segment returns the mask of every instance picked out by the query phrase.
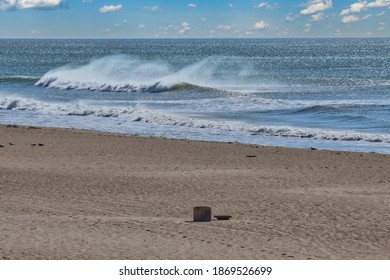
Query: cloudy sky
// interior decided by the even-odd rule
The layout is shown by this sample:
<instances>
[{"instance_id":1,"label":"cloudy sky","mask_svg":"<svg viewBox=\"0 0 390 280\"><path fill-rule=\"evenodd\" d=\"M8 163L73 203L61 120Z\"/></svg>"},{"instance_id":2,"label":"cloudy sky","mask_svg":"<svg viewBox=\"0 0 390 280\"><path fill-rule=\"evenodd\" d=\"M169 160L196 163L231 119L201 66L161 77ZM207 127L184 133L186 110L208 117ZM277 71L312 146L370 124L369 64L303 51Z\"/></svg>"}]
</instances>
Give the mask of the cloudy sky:
<instances>
[{"instance_id":1,"label":"cloudy sky","mask_svg":"<svg viewBox=\"0 0 390 280\"><path fill-rule=\"evenodd\" d=\"M7 38L149 38L219 38L306 37L390 37L390 0L266 0L154 0L0 0L0 38Z\"/></svg>"}]
</instances>

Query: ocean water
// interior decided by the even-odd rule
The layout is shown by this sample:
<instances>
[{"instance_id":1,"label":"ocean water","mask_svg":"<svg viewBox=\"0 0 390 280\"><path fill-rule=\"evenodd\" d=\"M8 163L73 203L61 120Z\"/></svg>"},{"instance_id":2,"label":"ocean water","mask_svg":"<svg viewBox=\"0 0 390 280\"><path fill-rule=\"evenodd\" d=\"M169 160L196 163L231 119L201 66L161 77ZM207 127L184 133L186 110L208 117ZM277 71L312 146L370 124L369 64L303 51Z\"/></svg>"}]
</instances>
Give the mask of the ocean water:
<instances>
[{"instance_id":1,"label":"ocean water","mask_svg":"<svg viewBox=\"0 0 390 280\"><path fill-rule=\"evenodd\" d=\"M390 155L390 38L371 39L230 39L104 40L0 40L0 123L88 129L146 136L156 136L202 140L237 142L276 146L385 153Z\"/></svg>"}]
</instances>

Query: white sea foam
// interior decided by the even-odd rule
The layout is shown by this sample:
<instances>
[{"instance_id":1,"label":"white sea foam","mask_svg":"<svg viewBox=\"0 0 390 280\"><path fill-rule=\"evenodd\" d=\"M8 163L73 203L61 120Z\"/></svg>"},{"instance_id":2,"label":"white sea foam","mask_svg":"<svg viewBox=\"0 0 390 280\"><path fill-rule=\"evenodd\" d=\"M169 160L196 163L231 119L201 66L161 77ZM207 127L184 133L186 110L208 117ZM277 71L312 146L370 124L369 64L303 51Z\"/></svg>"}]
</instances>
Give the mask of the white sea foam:
<instances>
[{"instance_id":1,"label":"white sea foam","mask_svg":"<svg viewBox=\"0 0 390 280\"><path fill-rule=\"evenodd\" d=\"M135 59L130 59L120 56L112 56L95 60L85 65L80 66L70 65L52 70L45 74L35 85L39 86L63 89L77 89L101 91L152 91L154 87L156 90L160 89L158 82L160 78L170 74L171 72L170 66L162 62L144 63Z\"/></svg>"},{"instance_id":2,"label":"white sea foam","mask_svg":"<svg viewBox=\"0 0 390 280\"><path fill-rule=\"evenodd\" d=\"M329 140L360 141L390 143L390 135L386 134L378 134L362 133L351 131L342 131L314 128L303 128L287 126L268 126L254 125L237 121L221 121L207 120L145 108L141 105L127 106L128 107L90 105L79 103L46 103L30 99L5 97L0 100L0 110L21 110L34 112L42 114L88 116L118 118L122 121L131 122L140 122L166 126L176 126L200 129L214 130L228 132L236 132L245 133L249 135L289 137Z\"/></svg>"},{"instance_id":3,"label":"white sea foam","mask_svg":"<svg viewBox=\"0 0 390 280\"><path fill-rule=\"evenodd\" d=\"M251 65L243 65L233 62L228 62L218 59L209 58L176 70L168 62L160 61L147 62L131 57L123 56L110 56L94 60L85 65L69 65L52 70L46 73L35 85L66 90L75 89L98 91L141 92L160 92L178 88L194 86L219 89L226 89L236 91L258 91L259 89L257 82L248 84L244 77L249 75L251 70ZM232 71L224 75L218 75L225 66ZM261 85L262 89L267 90L267 85Z\"/></svg>"}]
</instances>

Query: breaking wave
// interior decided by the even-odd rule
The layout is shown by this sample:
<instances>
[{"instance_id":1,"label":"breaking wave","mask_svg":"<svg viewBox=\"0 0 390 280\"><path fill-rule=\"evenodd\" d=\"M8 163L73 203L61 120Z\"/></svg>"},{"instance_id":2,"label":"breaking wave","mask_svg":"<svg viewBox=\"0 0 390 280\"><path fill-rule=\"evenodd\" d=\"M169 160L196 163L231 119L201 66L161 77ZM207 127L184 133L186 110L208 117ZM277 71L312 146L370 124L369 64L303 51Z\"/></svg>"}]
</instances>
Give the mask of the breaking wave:
<instances>
[{"instance_id":1,"label":"breaking wave","mask_svg":"<svg viewBox=\"0 0 390 280\"><path fill-rule=\"evenodd\" d=\"M246 83L245 78L251 70L250 65L243 65L237 62L228 62L218 59L209 58L193 64L185 66L178 70L168 63L163 61L146 62L132 57L121 55L123 56L111 56L93 60L85 65L69 65L49 71L40 79L34 84L37 86L68 90L110 91L115 92L150 92L150 93L193 88L223 89Z\"/></svg>"},{"instance_id":2,"label":"breaking wave","mask_svg":"<svg viewBox=\"0 0 390 280\"><path fill-rule=\"evenodd\" d=\"M314 128L303 128L287 126L265 126L248 124L237 121L217 121L200 119L154 110L144 108L138 105L123 107L98 106L76 103L46 103L34 100L19 98L4 98L0 100L0 110L24 110L44 114L61 115L106 117L119 118L124 121L150 123L161 125L186 127L198 129L207 129L218 130L228 132L243 132L249 135L289 137L328 140L359 141L385 143L390 143L390 135L386 134L381 134L361 133L353 131L342 131Z\"/></svg>"}]
</instances>

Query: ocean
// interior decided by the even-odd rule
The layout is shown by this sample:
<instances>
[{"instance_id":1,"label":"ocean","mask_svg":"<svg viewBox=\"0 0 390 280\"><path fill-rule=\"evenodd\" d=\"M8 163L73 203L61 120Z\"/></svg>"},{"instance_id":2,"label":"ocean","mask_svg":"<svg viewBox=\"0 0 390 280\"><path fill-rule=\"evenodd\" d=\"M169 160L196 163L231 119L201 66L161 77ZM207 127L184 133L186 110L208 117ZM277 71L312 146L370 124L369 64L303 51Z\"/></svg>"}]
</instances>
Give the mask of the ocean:
<instances>
[{"instance_id":1,"label":"ocean","mask_svg":"<svg viewBox=\"0 0 390 280\"><path fill-rule=\"evenodd\" d=\"M390 38L364 39L210 39L96 40L46 40L0 39L0 123L40 126L87 129L136 135L212 141L248 143L261 145L379 153L390 154Z\"/></svg>"}]
</instances>

